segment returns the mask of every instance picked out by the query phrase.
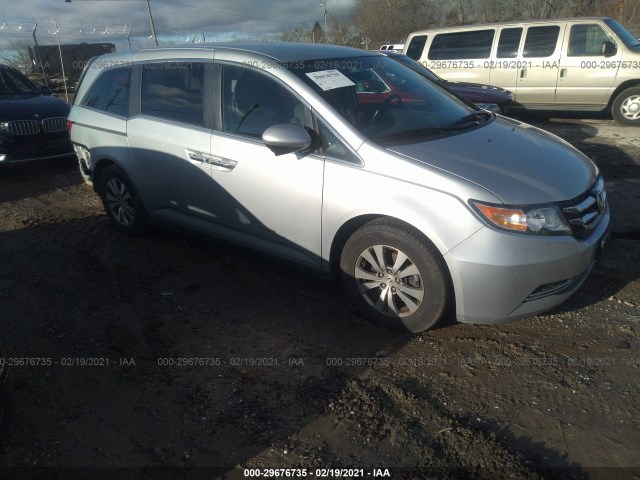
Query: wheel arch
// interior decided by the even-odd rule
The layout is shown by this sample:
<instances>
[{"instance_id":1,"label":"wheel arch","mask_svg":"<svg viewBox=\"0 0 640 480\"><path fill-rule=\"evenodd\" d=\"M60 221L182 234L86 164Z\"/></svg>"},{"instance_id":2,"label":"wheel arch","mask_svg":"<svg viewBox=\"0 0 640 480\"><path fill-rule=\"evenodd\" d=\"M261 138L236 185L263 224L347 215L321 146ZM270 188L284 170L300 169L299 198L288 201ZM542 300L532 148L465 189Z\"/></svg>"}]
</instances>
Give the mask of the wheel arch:
<instances>
[{"instance_id":1,"label":"wheel arch","mask_svg":"<svg viewBox=\"0 0 640 480\"><path fill-rule=\"evenodd\" d=\"M619 85L610 96L607 106L607 110L611 111L613 103L618 95L623 91L629 88L636 87L640 87L640 78L638 79L634 79L628 80Z\"/></svg>"},{"instance_id":2,"label":"wheel arch","mask_svg":"<svg viewBox=\"0 0 640 480\"><path fill-rule=\"evenodd\" d=\"M364 225L373 221L382 219L402 225L413 231L415 235L430 246L434 252L438 254L440 263L446 278L449 295L448 302L455 306L455 290L450 267L439 248L427 235L407 221L392 216L380 214L364 214L350 219L341 226L336 233L331 244L330 255L330 274L332 279L338 279L340 275L340 260L343 248L351 235Z\"/></svg>"}]
</instances>

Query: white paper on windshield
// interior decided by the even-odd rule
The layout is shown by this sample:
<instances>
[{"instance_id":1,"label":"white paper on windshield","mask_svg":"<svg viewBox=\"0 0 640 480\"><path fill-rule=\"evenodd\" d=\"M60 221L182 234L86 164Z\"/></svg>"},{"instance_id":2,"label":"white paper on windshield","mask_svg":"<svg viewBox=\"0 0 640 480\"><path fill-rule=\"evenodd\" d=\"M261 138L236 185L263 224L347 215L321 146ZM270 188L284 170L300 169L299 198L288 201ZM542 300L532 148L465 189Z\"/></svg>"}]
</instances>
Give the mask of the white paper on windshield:
<instances>
[{"instance_id":1,"label":"white paper on windshield","mask_svg":"<svg viewBox=\"0 0 640 480\"><path fill-rule=\"evenodd\" d=\"M312 80L324 91L355 85L351 80L339 71L334 69L335 70L330 70L311 72L305 74Z\"/></svg>"}]
</instances>

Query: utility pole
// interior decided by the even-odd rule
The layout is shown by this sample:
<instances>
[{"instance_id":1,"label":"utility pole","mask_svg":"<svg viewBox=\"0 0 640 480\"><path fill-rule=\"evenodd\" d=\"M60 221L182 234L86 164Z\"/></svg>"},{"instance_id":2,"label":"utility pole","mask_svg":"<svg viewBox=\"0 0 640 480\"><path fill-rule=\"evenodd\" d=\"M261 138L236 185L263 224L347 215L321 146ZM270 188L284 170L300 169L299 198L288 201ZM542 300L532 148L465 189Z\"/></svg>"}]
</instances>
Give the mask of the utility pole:
<instances>
[{"instance_id":1,"label":"utility pole","mask_svg":"<svg viewBox=\"0 0 640 480\"><path fill-rule=\"evenodd\" d=\"M325 43L328 43L328 35L327 16L327 0L324 0L322 4L324 11L324 18L325 38Z\"/></svg>"},{"instance_id":2,"label":"utility pole","mask_svg":"<svg viewBox=\"0 0 640 480\"><path fill-rule=\"evenodd\" d=\"M154 41L155 45L158 46L158 42L154 23L150 6L150 0L146 0L147 2L148 9L152 34Z\"/></svg>"}]
</instances>

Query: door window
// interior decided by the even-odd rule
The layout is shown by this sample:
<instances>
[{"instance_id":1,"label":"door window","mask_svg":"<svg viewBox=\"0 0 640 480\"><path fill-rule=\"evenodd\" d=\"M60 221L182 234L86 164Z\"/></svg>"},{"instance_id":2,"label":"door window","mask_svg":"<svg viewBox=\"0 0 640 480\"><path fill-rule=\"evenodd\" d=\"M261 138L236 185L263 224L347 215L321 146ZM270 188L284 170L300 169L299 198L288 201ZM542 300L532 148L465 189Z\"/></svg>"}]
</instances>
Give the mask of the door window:
<instances>
[{"instance_id":1,"label":"door window","mask_svg":"<svg viewBox=\"0 0 640 480\"><path fill-rule=\"evenodd\" d=\"M223 68L223 132L246 135L253 137L260 138L265 130L273 125L292 123L304 127L309 126L307 107L290 91L280 83L264 74L249 68L228 65Z\"/></svg>"},{"instance_id":2,"label":"door window","mask_svg":"<svg viewBox=\"0 0 640 480\"><path fill-rule=\"evenodd\" d=\"M602 43L612 41L606 33L599 25L596 24L582 25L574 25L571 27L569 43L568 56L599 56L603 55L602 50Z\"/></svg>"},{"instance_id":3,"label":"door window","mask_svg":"<svg viewBox=\"0 0 640 480\"><path fill-rule=\"evenodd\" d=\"M199 126L205 126L203 102L204 82L204 63L198 62L158 62L144 65L142 73L141 98L141 114L154 117Z\"/></svg>"},{"instance_id":4,"label":"door window","mask_svg":"<svg viewBox=\"0 0 640 480\"><path fill-rule=\"evenodd\" d=\"M433 40L428 57L431 60L479 59L489 58L495 32L494 28L487 30L479 30L440 34L436 35Z\"/></svg>"},{"instance_id":5,"label":"door window","mask_svg":"<svg viewBox=\"0 0 640 480\"><path fill-rule=\"evenodd\" d=\"M542 26L538 27L530 27L527 31L523 55L526 58L542 58L551 56L555 51L560 29L560 26Z\"/></svg>"},{"instance_id":6,"label":"door window","mask_svg":"<svg viewBox=\"0 0 640 480\"><path fill-rule=\"evenodd\" d=\"M116 115L126 117L128 116L129 108L129 90L131 74L131 67L124 67L105 70L94 83L82 100L81 105Z\"/></svg>"},{"instance_id":7,"label":"door window","mask_svg":"<svg viewBox=\"0 0 640 480\"><path fill-rule=\"evenodd\" d=\"M499 42L497 49L497 58L517 58L520 41L522 34L522 28L518 27L519 28L506 28L501 31Z\"/></svg>"}]
</instances>

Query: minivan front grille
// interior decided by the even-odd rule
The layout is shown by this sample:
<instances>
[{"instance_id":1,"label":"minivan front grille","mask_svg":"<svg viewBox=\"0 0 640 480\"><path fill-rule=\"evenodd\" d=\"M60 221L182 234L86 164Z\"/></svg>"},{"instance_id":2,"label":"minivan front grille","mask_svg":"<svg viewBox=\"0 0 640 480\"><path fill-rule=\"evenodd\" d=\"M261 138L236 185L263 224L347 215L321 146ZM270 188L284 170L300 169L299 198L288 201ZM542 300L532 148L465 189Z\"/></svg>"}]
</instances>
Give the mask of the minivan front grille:
<instances>
[{"instance_id":1,"label":"minivan front grille","mask_svg":"<svg viewBox=\"0 0 640 480\"><path fill-rule=\"evenodd\" d=\"M43 131L47 133L51 133L65 131L67 130L67 121L65 117L52 117L54 118L49 118L42 120Z\"/></svg>"},{"instance_id":2,"label":"minivan front grille","mask_svg":"<svg viewBox=\"0 0 640 480\"><path fill-rule=\"evenodd\" d=\"M584 194L575 202L568 205L564 205L562 209L571 227L573 235L578 238L586 238L599 223L607 207L607 201L603 178L599 177L596 181L591 189Z\"/></svg>"},{"instance_id":3,"label":"minivan front grille","mask_svg":"<svg viewBox=\"0 0 640 480\"><path fill-rule=\"evenodd\" d=\"M36 120L19 120L17 121L12 121L7 123L7 129L11 134L16 135L32 135L36 134L40 132L40 122Z\"/></svg>"}]
</instances>

